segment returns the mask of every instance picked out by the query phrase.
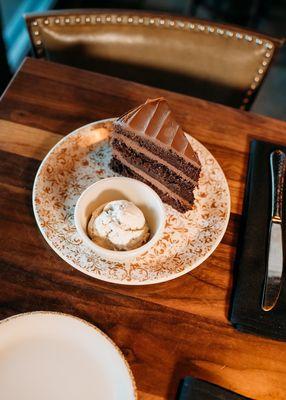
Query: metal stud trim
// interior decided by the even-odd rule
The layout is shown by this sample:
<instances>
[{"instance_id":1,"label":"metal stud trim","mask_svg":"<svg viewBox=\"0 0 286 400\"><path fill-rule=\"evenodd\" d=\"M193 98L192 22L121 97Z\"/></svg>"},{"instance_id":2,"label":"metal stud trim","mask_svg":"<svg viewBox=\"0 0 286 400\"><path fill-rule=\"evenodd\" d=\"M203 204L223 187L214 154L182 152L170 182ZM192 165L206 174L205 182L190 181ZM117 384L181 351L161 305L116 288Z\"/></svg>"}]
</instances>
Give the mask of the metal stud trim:
<instances>
[{"instance_id":1,"label":"metal stud trim","mask_svg":"<svg viewBox=\"0 0 286 400\"><path fill-rule=\"evenodd\" d=\"M269 44L272 50L273 49L273 45L269 42L265 42L264 44L265 51L261 65L258 69L256 73L250 86L250 90L247 91L243 100L243 105L239 108L244 109L246 109L245 105L249 103L250 102L246 99L250 100L250 98L254 93L257 89L262 80L262 79L266 72L269 59L273 56L273 52L270 53L268 49L269 49ZM261 42L260 45L264 45L262 41ZM257 38L255 41L256 45L257 43Z\"/></svg>"},{"instance_id":2,"label":"metal stud trim","mask_svg":"<svg viewBox=\"0 0 286 400\"><path fill-rule=\"evenodd\" d=\"M229 40L244 40L251 45L263 46L265 50L261 64L258 68L249 88L246 92L243 100L241 108L245 109L245 107L250 101L251 96L253 96L258 87L261 82L274 51L274 45L269 41L259 37L223 29L219 27L207 25L200 23L186 22L182 20L174 20L167 17L145 17L133 15L115 15L117 14L107 15L101 14L99 15L85 15L75 16L75 15L56 17L52 16L43 18L39 17L31 22L31 36L37 55L43 56L44 50L44 45L41 39L41 30L39 29L42 25L57 24L66 25L75 23L80 24L90 23L95 24L99 23L104 24L117 24L115 23L136 25L140 24L156 26L157 27L170 29L183 29L196 32L203 32L206 34L214 34Z\"/></svg>"}]
</instances>

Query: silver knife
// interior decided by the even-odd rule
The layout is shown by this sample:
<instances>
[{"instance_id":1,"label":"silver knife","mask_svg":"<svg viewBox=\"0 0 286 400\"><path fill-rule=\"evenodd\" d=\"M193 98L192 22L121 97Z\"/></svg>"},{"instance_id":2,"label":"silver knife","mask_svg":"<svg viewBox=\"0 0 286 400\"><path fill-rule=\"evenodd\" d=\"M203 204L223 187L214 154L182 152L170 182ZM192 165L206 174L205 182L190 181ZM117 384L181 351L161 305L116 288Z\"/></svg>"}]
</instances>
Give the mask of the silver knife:
<instances>
[{"instance_id":1,"label":"silver knife","mask_svg":"<svg viewBox=\"0 0 286 400\"><path fill-rule=\"evenodd\" d=\"M272 208L271 217L269 227L269 239L268 256L261 308L265 311L271 311L275 306L280 294L283 269L283 251L282 228L282 210L285 172L286 168L286 156L284 152L280 150L275 150L270 155L271 182L272 194L271 198Z\"/></svg>"}]
</instances>

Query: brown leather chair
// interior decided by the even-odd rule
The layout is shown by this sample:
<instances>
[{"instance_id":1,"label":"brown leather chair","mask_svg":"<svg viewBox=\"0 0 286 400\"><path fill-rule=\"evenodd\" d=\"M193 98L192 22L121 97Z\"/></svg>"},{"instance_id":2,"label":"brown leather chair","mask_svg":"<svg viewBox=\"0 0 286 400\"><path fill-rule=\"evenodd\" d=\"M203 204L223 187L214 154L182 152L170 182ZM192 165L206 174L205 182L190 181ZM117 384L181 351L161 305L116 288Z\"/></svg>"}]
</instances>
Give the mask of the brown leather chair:
<instances>
[{"instance_id":1,"label":"brown leather chair","mask_svg":"<svg viewBox=\"0 0 286 400\"><path fill-rule=\"evenodd\" d=\"M35 54L37 57L119 77L183 93L227 105L249 109L266 74L278 48L282 45L283 41L241 29L233 26L221 25L205 21L138 11L92 10L67 10L63 11L53 11L46 14L34 14L26 16L26 21Z\"/></svg>"}]
</instances>

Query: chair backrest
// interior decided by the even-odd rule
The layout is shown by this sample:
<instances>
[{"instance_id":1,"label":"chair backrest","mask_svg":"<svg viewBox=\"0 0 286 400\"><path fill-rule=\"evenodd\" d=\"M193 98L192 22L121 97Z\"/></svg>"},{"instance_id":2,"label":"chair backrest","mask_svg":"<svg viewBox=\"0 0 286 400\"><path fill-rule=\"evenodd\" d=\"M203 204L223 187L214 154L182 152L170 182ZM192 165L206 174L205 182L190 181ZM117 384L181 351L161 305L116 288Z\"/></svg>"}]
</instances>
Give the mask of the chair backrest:
<instances>
[{"instance_id":1,"label":"chair backrest","mask_svg":"<svg viewBox=\"0 0 286 400\"><path fill-rule=\"evenodd\" d=\"M133 11L95 10L66 10L64 11L54 11L44 14L34 14L26 16L27 25L36 57L44 57L50 60L136 81L202 98L235 107L249 109L266 74L277 48L282 45L283 41L231 26L221 25L205 21L152 13Z\"/></svg>"}]
</instances>

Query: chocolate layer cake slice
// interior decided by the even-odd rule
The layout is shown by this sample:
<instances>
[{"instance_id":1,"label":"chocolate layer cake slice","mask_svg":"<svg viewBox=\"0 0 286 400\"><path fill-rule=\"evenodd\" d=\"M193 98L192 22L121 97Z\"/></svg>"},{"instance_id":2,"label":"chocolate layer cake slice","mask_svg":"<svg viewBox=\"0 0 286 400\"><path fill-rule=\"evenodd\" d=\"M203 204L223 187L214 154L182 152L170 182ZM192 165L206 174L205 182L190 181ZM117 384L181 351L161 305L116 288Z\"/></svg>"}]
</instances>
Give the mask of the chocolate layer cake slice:
<instances>
[{"instance_id":1,"label":"chocolate layer cake slice","mask_svg":"<svg viewBox=\"0 0 286 400\"><path fill-rule=\"evenodd\" d=\"M188 141L182 129L176 121L165 99L159 98L152 100L147 100L146 103L118 118L114 123L114 128L111 140L112 152L111 168L120 174L140 180L146 183L154 189L164 201L183 213L192 207L194 200L194 190L198 184L201 167L200 161Z\"/></svg>"}]
</instances>

